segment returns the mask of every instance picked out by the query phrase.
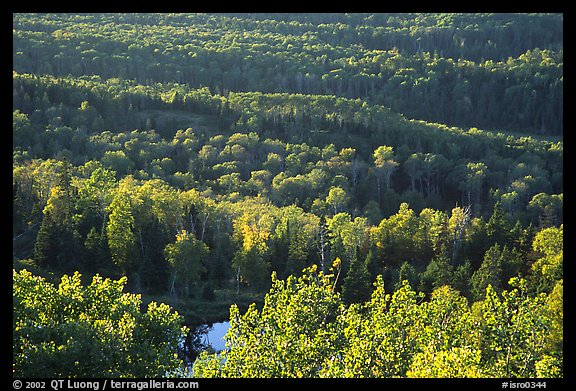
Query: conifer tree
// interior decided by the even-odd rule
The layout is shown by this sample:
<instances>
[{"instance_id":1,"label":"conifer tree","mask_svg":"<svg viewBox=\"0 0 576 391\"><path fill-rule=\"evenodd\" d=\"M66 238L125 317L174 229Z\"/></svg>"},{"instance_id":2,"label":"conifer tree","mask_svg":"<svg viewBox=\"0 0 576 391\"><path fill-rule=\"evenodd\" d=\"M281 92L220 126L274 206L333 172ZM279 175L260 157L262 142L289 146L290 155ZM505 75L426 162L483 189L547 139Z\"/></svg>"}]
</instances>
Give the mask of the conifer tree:
<instances>
[{"instance_id":1,"label":"conifer tree","mask_svg":"<svg viewBox=\"0 0 576 391\"><path fill-rule=\"evenodd\" d=\"M359 250L357 247L355 254L350 263L350 267L342 286L342 296L345 304L366 302L370 297L371 291L370 287L371 287L370 275L367 269L366 264L359 259Z\"/></svg>"}]
</instances>

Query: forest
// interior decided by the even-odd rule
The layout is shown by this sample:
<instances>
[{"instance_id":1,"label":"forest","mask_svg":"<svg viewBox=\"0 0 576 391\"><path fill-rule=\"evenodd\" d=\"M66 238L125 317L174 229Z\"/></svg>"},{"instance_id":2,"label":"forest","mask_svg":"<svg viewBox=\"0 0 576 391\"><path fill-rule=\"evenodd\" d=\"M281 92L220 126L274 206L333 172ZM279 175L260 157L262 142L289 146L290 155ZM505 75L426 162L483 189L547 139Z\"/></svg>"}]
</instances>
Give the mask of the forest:
<instances>
[{"instance_id":1,"label":"forest","mask_svg":"<svg viewBox=\"0 0 576 391\"><path fill-rule=\"evenodd\" d=\"M13 377L389 377L563 378L563 14L359 14L247 14L59 14L13 13ZM197 352L191 365L184 364L181 342L196 324L229 320L226 350Z\"/></svg>"}]
</instances>

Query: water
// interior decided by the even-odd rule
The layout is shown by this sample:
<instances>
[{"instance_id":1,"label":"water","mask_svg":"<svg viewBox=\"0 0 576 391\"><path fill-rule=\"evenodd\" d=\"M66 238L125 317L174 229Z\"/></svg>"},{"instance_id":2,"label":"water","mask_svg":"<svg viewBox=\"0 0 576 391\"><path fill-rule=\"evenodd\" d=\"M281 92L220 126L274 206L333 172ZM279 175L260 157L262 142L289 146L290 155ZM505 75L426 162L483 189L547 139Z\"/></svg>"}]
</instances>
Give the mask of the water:
<instances>
[{"instance_id":1,"label":"water","mask_svg":"<svg viewBox=\"0 0 576 391\"><path fill-rule=\"evenodd\" d=\"M204 335L204 342L207 347L211 347L214 351L219 352L225 349L225 342L224 337L228 330L230 326L228 321L217 323L212 324Z\"/></svg>"},{"instance_id":2,"label":"water","mask_svg":"<svg viewBox=\"0 0 576 391\"><path fill-rule=\"evenodd\" d=\"M181 343L179 347L179 353L184 360L189 365L191 365L201 352L207 350L210 352L219 352L225 349L225 343L224 336L227 332L229 328L229 321L209 324L203 324L193 327L191 327L189 332L185 338Z\"/></svg>"}]
</instances>

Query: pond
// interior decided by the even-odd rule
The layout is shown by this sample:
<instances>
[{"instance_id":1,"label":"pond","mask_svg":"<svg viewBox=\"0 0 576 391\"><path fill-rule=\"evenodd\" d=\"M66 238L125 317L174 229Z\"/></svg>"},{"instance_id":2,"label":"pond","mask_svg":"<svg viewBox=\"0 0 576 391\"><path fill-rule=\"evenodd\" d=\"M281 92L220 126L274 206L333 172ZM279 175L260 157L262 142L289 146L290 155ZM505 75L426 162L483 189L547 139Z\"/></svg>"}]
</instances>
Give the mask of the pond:
<instances>
[{"instance_id":1,"label":"pond","mask_svg":"<svg viewBox=\"0 0 576 391\"><path fill-rule=\"evenodd\" d=\"M202 324L190 327L190 330L180 346L180 354L187 363L192 364L196 358L202 351L207 350L211 352L219 352L225 349L225 343L224 336L227 332L230 326L228 321L208 324Z\"/></svg>"},{"instance_id":2,"label":"pond","mask_svg":"<svg viewBox=\"0 0 576 391\"><path fill-rule=\"evenodd\" d=\"M207 331L204 335L204 342L207 347L212 347L213 350L217 352L221 351L225 349L225 342L224 337L228 330L230 326L228 321L224 321L226 322L215 323L210 326Z\"/></svg>"}]
</instances>

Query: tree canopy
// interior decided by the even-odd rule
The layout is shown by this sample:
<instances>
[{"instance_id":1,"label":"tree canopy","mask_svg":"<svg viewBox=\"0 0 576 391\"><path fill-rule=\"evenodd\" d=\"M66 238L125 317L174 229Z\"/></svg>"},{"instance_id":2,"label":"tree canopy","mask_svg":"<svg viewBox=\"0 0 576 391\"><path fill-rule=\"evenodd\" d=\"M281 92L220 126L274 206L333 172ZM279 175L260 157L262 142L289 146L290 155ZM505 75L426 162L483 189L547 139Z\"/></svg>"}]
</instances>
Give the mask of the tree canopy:
<instances>
[{"instance_id":1,"label":"tree canopy","mask_svg":"<svg viewBox=\"0 0 576 391\"><path fill-rule=\"evenodd\" d=\"M100 376L163 376L183 374L176 340L182 336L181 326L230 320L227 352L204 352L193 366L195 376L332 377L561 377L563 373L563 13L81 13L13 13L13 186L14 372L21 376L87 376L90 361Z\"/></svg>"}]
</instances>

